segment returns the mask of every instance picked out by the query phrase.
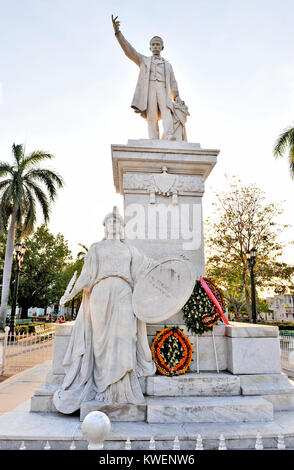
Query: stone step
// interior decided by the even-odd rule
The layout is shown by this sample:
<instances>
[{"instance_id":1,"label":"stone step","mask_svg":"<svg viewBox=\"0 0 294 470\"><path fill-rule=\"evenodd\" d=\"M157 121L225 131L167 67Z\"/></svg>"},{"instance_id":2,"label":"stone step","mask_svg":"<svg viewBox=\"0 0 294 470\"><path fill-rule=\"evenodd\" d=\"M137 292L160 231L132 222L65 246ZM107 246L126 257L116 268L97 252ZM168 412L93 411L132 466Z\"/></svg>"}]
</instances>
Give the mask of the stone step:
<instances>
[{"instance_id":1,"label":"stone step","mask_svg":"<svg viewBox=\"0 0 294 470\"><path fill-rule=\"evenodd\" d=\"M125 442L129 438L132 444L132 449L148 450L150 439L153 435L156 442L156 449L167 451L172 450L175 437L179 438L181 449L195 451L196 438L199 433L202 437L204 450L218 449L220 433L224 435L228 450L254 449L257 433L261 432L264 449L277 449L277 440L279 433L284 435L287 450L294 450L294 412L276 412L274 421L256 423L252 422L230 423L197 423L184 424L180 422L176 424L149 424L145 422L112 422L111 431L104 444L104 450L116 450L123 451L125 447ZM52 450L69 450L71 444L74 439L77 450L87 450L87 443L83 435L78 416L72 416L50 413L29 413L29 401L14 410L0 416L0 450L18 450L23 440L27 450L43 450L48 439Z\"/></svg>"},{"instance_id":2,"label":"stone step","mask_svg":"<svg viewBox=\"0 0 294 470\"><path fill-rule=\"evenodd\" d=\"M294 394L294 386L289 380L287 376L283 374L261 374L257 375L240 375L240 382L242 395L263 395Z\"/></svg>"},{"instance_id":3,"label":"stone step","mask_svg":"<svg viewBox=\"0 0 294 470\"><path fill-rule=\"evenodd\" d=\"M171 377L159 375L146 378L146 394L150 396L231 396L240 395L240 377L227 373L198 373L187 373L187 374Z\"/></svg>"},{"instance_id":4,"label":"stone step","mask_svg":"<svg viewBox=\"0 0 294 470\"><path fill-rule=\"evenodd\" d=\"M147 423L206 423L219 422L223 423L250 422L264 422L273 420L273 405L268 401L259 397L239 397L234 396L230 397L167 397L161 398L147 397Z\"/></svg>"},{"instance_id":5,"label":"stone step","mask_svg":"<svg viewBox=\"0 0 294 470\"><path fill-rule=\"evenodd\" d=\"M113 404L111 405L103 404L94 400L82 403L80 410L80 421L83 421L87 414L93 411L100 411L106 414L112 422L138 422L146 420L146 404L139 405L127 404Z\"/></svg>"}]
</instances>

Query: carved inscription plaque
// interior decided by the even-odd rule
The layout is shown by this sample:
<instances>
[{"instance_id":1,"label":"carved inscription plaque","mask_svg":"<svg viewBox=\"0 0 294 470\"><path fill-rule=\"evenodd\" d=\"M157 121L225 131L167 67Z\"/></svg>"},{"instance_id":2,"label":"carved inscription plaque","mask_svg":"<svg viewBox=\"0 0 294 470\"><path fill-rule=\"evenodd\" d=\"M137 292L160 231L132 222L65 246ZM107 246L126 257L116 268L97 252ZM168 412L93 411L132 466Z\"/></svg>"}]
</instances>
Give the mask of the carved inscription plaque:
<instances>
[{"instance_id":1,"label":"carved inscription plaque","mask_svg":"<svg viewBox=\"0 0 294 470\"><path fill-rule=\"evenodd\" d=\"M166 320L179 312L190 296L194 287L195 282L189 261L174 258L160 262L151 268L137 283L134 289L133 298L133 306L135 314L137 317L147 323L155 323Z\"/></svg>"}]
</instances>

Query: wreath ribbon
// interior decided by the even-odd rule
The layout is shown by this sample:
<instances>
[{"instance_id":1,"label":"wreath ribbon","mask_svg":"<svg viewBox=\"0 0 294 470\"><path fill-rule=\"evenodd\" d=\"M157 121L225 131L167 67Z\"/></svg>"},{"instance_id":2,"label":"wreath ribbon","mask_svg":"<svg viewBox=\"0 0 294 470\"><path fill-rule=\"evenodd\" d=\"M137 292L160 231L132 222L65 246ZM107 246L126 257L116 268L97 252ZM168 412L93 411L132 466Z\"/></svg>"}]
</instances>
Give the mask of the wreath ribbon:
<instances>
[{"instance_id":1,"label":"wreath ribbon","mask_svg":"<svg viewBox=\"0 0 294 470\"><path fill-rule=\"evenodd\" d=\"M225 324L230 325L222 310L222 309L218 301L211 290L208 286L203 277L200 277L200 282L202 286L220 313L223 320Z\"/></svg>"}]
</instances>

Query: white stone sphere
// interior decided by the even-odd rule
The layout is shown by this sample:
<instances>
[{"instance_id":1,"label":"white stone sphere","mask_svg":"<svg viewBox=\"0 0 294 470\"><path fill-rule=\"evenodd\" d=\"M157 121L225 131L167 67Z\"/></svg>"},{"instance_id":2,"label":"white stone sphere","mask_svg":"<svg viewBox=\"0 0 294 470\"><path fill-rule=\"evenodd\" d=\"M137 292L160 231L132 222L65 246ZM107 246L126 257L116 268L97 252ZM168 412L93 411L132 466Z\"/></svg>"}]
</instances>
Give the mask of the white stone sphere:
<instances>
[{"instance_id":1,"label":"white stone sphere","mask_svg":"<svg viewBox=\"0 0 294 470\"><path fill-rule=\"evenodd\" d=\"M108 417L105 413L98 411L91 411L85 418L82 424L82 432L85 438L89 443L94 444L102 443L105 440L109 433L111 428L111 423Z\"/></svg>"}]
</instances>

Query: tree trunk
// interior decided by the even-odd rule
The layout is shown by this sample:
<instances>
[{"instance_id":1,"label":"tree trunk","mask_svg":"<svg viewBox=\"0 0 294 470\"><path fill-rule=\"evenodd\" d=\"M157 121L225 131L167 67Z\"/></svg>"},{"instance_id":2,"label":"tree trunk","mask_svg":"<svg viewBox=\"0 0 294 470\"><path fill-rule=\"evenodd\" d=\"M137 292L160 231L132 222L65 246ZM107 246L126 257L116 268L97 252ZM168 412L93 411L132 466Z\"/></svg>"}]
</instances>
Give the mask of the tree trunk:
<instances>
[{"instance_id":1,"label":"tree trunk","mask_svg":"<svg viewBox=\"0 0 294 470\"><path fill-rule=\"evenodd\" d=\"M23 319L27 319L28 317L28 312L29 306L27 305L22 305L21 312L21 318Z\"/></svg>"},{"instance_id":2,"label":"tree trunk","mask_svg":"<svg viewBox=\"0 0 294 470\"><path fill-rule=\"evenodd\" d=\"M245 286L245 290L246 308L247 312L249 321L252 322L252 313L251 302L251 298L249 292L249 290L247 286Z\"/></svg>"},{"instance_id":3,"label":"tree trunk","mask_svg":"<svg viewBox=\"0 0 294 470\"><path fill-rule=\"evenodd\" d=\"M3 271L2 288L1 298L0 321L0 327L5 328L5 323L7 312L8 301L10 285L12 264L13 258L14 243L15 239L15 232L16 220L15 213L12 213L7 237L7 241L6 245L4 267Z\"/></svg>"}]
</instances>

